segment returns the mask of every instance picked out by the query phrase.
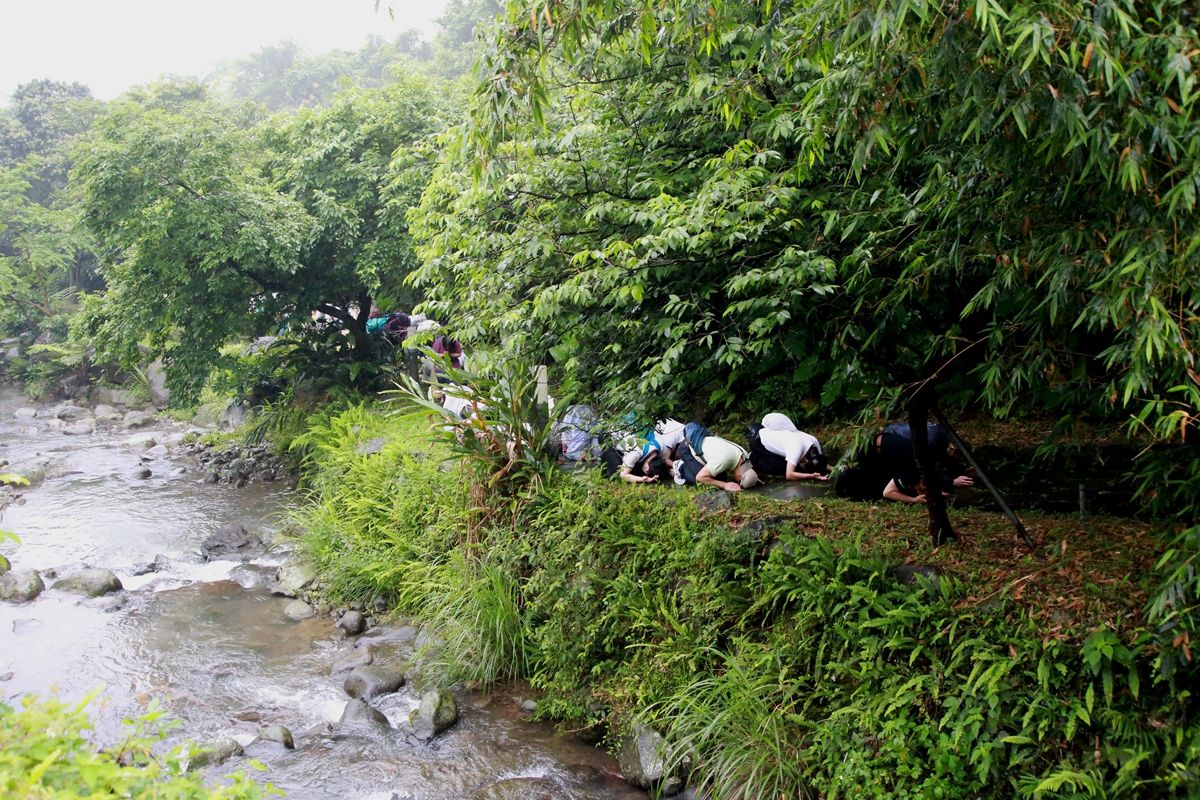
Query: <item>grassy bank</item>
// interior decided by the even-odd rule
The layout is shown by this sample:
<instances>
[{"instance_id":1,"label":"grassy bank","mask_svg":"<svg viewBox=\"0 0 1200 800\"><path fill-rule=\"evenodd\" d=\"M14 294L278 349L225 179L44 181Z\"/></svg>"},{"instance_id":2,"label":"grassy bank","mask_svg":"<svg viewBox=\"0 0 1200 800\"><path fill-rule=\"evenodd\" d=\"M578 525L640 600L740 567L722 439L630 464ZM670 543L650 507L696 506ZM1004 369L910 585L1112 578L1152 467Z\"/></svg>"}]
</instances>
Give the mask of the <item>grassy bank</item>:
<instances>
[{"instance_id":1,"label":"grassy bank","mask_svg":"<svg viewBox=\"0 0 1200 800\"><path fill-rule=\"evenodd\" d=\"M1003 517L978 510L954 515L964 537L953 547L930 549L922 509L827 500L798 503L745 495L729 510L702 514L694 491L606 482L595 475L530 469L531 481L503 480L429 439L430 417L355 406L314 416L295 446L306 454L310 501L296 518L305 551L319 566L329 592L341 600L388 596L397 614L414 615L434 628L444 646L424 655L425 669L482 686L509 680L526 680L541 697L539 712L574 728L606 726L614 736L638 718L667 734L673 761L692 763L692 784L707 784L715 798L816 797L1200 797L1198 705L1191 688L1200 676L1189 647L1195 624L1197 536L1132 520L1026 515L1025 522L1042 544L1036 555L1021 549ZM900 582L892 568L905 563L937 567L937 581Z\"/></svg>"}]
</instances>

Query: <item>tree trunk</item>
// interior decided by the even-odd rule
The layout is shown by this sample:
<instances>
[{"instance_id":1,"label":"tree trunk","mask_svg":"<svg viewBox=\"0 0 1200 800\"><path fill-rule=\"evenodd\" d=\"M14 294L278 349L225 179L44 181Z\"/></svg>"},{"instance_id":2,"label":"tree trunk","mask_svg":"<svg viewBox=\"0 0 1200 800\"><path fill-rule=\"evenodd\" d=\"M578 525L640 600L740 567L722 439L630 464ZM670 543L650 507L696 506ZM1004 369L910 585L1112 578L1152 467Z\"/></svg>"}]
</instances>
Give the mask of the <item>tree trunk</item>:
<instances>
[{"instance_id":1,"label":"tree trunk","mask_svg":"<svg viewBox=\"0 0 1200 800\"><path fill-rule=\"evenodd\" d=\"M928 443L927 428L930 405L930 399L926 389L922 387L908 404L908 420L913 439L914 451L925 495L929 521L929 529L932 542L935 547L958 538L949 520L945 497L942 492L941 478L936 459Z\"/></svg>"}]
</instances>

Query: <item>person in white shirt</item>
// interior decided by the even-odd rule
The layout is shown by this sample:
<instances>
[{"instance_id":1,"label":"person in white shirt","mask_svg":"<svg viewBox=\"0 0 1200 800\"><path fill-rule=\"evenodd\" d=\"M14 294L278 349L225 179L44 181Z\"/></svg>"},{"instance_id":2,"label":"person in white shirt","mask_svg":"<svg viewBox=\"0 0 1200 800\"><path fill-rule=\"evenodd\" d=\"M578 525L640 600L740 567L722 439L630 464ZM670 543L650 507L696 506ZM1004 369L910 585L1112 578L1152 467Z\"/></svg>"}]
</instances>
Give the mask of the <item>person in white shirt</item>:
<instances>
[{"instance_id":1,"label":"person in white shirt","mask_svg":"<svg viewBox=\"0 0 1200 800\"><path fill-rule=\"evenodd\" d=\"M787 480L828 480L827 460L816 437L799 430L787 416L781 413L770 413L764 416L761 426L751 426L750 447L751 462L760 474L783 477Z\"/></svg>"},{"instance_id":2,"label":"person in white shirt","mask_svg":"<svg viewBox=\"0 0 1200 800\"><path fill-rule=\"evenodd\" d=\"M620 474L622 480L632 483L646 483L669 479L676 451L684 437L684 424L670 418L656 422L642 443L632 436L618 448L622 451Z\"/></svg>"}]
</instances>

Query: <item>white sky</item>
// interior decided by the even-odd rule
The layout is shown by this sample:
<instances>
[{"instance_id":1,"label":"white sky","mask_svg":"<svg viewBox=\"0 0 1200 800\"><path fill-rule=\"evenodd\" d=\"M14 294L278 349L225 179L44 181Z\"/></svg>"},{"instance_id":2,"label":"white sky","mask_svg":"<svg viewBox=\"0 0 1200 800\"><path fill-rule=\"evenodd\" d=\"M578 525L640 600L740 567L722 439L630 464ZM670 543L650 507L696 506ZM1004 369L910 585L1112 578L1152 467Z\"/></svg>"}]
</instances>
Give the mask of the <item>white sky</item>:
<instances>
[{"instance_id":1,"label":"white sky","mask_svg":"<svg viewBox=\"0 0 1200 800\"><path fill-rule=\"evenodd\" d=\"M98 99L110 100L129 88L168 75L203 78L219 63L248 55L289 38L314 55L336 49L357 49L371 34L390 38L410 28L422 29L430 39L447 0L381 0L378 13L373 0L0 0L0 105L7 105L17 85L39 78L83 82Z\"/></svg>"}]
</instances>

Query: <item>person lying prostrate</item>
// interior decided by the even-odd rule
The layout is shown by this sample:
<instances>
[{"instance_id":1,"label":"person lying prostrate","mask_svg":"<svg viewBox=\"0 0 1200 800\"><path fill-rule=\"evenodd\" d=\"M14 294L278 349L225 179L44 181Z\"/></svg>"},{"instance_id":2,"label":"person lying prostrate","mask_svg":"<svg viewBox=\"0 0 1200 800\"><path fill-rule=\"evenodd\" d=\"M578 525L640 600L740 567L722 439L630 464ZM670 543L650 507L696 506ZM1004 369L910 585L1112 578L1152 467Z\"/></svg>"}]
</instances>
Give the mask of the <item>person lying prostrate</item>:
<instances>
[{"instance_id":1,"label":"person lying prostrate","mask_svg":"<svg viewBox=\"0 0 1200 800\"><path fill-rule=\"evenodd\" d=\"M765 475L783 477L787 480L828 480L827 460L816 437L797 429L793 422L786 415L779 413L769 413L763 418L761 427L756 432L753 425L750 440L750 456L756 470Z\"/></svg>"}]
</instances>

